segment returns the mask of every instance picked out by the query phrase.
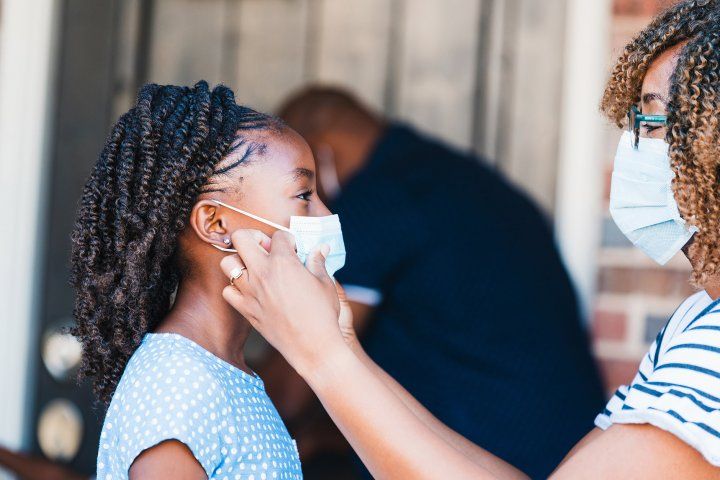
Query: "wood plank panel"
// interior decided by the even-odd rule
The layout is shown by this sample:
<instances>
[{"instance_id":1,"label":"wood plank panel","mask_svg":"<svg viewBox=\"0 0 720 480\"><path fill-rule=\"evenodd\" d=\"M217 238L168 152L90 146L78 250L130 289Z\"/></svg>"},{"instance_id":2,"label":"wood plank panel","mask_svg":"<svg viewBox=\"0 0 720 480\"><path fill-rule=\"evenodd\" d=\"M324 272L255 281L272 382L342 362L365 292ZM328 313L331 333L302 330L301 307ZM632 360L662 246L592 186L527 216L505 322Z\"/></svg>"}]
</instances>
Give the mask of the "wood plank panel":
<instances>
[{"instance_id":1,"label":"wood plank panel","mask_svg":"<svg viewBox=\"0 0 720 480\"><path fill-rule=\"evenodd\" d=\"M223 69L225 38L225 22L227 5L225 0L155 0L148 67L148 79L152 82L191 85L202 78L212 84L223 82L231 83L233 79L223 78Z\"/></svg>"},{"instance_id":2,"label":"wood plank panel","mask_svg":"<svg viewBox=\"0 0 720 480\"><path fill-rule=\"evenodd\" d=\"M390 24L392 0L369 0L357 1L315 0L314 10L318 17L312 22L316 31L311 34L310 54L312 58L308 74L310 80L339 85L348 87L375 108L384 109L387 74L387 59L390 34Z\"/></svg>"},{"instance_id":3,"label":"wood plank panel","mask_svg":"<svg viewBox=\"0 0 720 480\"><path fill-rule=\"evenodd\" d=\"M305 53L308 19L308 0L242 0L235 23L238 29L236 93L239 101L264 111L274 110L287 94L304 83L305 77Z\"/></svg>"},{"instance_id":4,"label":"wood plank panel","mask_svg":"<svg viewBox=\"0 0 720 480\"><path fill-rule=\"evenodd\" d=\"M549 212L553 212L556 184L562 81L562 70L565 33L565 0L521 0L518 11L513 79L509 119L510 128L504 140L507 144L502 160L502 167L505 173L533 196Z\"/></svg>"},{"instance_id":5,"label":"wood plank panel","mask_svg":"<svg viewBox=\"0 0 720 480\"><path fill-rule=\"evenodd\" d=\"M396 82L399 116L441 137L458 146L465 148L471 146L474 103L480 0L408 0L405 5L400 30L401 51L398 56L399 70Z\"/></svg>"},{"instance_id":6,"label":"wood plank panel","mask_svg":"<svg viewBox=\"0 0 720 480\"><path fill-rule=\"evenodd\" d=\"M515 18L516 2L511 3L500 0L482 0L476 69L476 99L473 132L473 148L488 163L499 167L502 154L502 146L500 140L503 131L508 128L506 111L509 104L510 95L506 90L511 81L514 63L514 44L512 30Z\"/></svg>"}]
</instances>

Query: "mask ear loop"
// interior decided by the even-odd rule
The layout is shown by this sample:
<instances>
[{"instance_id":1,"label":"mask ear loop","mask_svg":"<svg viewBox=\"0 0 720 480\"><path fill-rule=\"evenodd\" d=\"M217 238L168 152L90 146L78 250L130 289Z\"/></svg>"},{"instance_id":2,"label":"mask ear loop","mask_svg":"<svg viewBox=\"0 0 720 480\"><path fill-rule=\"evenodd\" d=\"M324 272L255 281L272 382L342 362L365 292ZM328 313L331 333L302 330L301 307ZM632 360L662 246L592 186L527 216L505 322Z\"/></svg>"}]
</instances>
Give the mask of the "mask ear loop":
<instances>
[{"instance_id":1,"label":"mask ear loop","mask_svg":"<svg viewBox=\"0 0 720 480\"><path fill-rule=\"evenodd\" d=\"M231 253L238 253L236 249L228 248L221 247L215 244L210 244L210 245L219 250L224 252Z\"/></svg>"},{"instance_id":2,"label":"mask ear loop","mask_svg":"<svg viewBox=\"0 0 720 480\"><path fill-rule=\"evenodd\" d=\"M284 226L263 218L246 211L237 208L223 202L215 199L211 199L212 202L246 216L277 229L288 232L288 233L292 233L290 229ZM236 249L220 247L220 246L214 244L210 244L215 248L221 251L229 253L237 253Z\"/></svg>"}]
</instances>

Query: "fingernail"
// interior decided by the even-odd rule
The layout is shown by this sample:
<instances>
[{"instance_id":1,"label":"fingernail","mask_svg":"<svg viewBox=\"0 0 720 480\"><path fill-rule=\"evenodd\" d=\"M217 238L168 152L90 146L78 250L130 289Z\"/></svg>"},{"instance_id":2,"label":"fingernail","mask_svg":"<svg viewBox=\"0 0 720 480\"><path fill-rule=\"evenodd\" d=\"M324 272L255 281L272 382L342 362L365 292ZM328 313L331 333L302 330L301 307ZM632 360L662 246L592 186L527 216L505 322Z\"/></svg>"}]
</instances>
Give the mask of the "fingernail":
<instances>
[{"instance_id":1,"label":"fingernail","mask_svg":"<svg viewBox=\"0 0 720 480\"><path fill-rule=\"evenodd\" d=\"M320 251L320 253L324 256L326 259L330 251L330 246L326 244L325 244L321 246Z\"/></svg>"}]
</instances>

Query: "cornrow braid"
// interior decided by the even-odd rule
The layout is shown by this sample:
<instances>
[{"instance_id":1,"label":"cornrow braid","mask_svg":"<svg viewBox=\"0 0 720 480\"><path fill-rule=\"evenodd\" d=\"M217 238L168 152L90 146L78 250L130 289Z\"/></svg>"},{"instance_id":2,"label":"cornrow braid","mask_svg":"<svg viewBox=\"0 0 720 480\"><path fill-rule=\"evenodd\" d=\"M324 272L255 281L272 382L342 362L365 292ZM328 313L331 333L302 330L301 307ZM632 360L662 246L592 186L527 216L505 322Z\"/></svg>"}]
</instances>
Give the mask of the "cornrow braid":
<instances>
[{"instance_id":1,"label":"cornrow braid","mask_svg":"<svg viewBox=\"0 0 720 480\"><path fill-rule=\"evenodd\" d=\"M76 291L74 314L77 322L72 332L84 345L80 376L92 378L94 390L101 403L108 404L129 358L139 345L144 334L153 329L168 312L171 297L181 278L177 247L179 234L186 226L193 205L201 192L222 190L220 178L242 162L235 160L229 166L224 159L235 149L245 146L244 160L254 153L256 147L243 136L247 131L282 128L279 120L236 104L233 92L228 87L218 86L211 91L206 82L202 81L191 87L144 85L139 92L136 105L123 115L112 128L100 155L84 188L72 237L72 268L71 281Z\"/></svg>"},{"instance_id":2,"label":"cornrow braid","mask_svg":"<svg viewBox=\"0 0 720 480\"><path fill-rule=\"evenodd\" d=\"M619 58L606 88L601 105L602 110L608 118L622 126L630 106L639 102L643 79L650 65L661 53L678 44L686 42L680 52L677 65L671 79L667 109L668 131L666 139L670 146L669 152L671 164L676 174L672 185L682 218L700 229L693 239L693 266L692 283L699 287L707 283L709 278L720 274L720 128L720 0L687 0L679 3L660 15L626 47L623 55Z\"/></svg>"}]
</instances>

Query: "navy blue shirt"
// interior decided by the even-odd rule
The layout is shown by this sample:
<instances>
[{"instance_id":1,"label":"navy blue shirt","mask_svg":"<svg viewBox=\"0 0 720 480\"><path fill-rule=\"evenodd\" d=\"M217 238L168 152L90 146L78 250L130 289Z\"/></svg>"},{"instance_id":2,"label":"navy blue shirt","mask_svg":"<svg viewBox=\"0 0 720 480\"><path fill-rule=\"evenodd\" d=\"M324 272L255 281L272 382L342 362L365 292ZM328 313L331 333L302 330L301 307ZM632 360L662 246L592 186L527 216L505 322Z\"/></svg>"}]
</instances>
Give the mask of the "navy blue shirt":
<instances>
[{"instance_id":1,"label":"navy blue shirt","mask_svg":"<svg viewBox=\"0 0 720 480\"><path fill-rule=\"evenodd\" d=\"M349 181L331 207L341 217L347 252L347 265L335 275L341 283L369 288L383 294L363 341L371 357L403 385L439 419L469 439L536 478L546 478L576 442L593 427L593 419L603 406L603 393L580 320L574 291L556 250L551 231L535 205L477 159L422 136L407 127L396 125L387 128L365 167Z\"/></svg>"}]
</instances>

